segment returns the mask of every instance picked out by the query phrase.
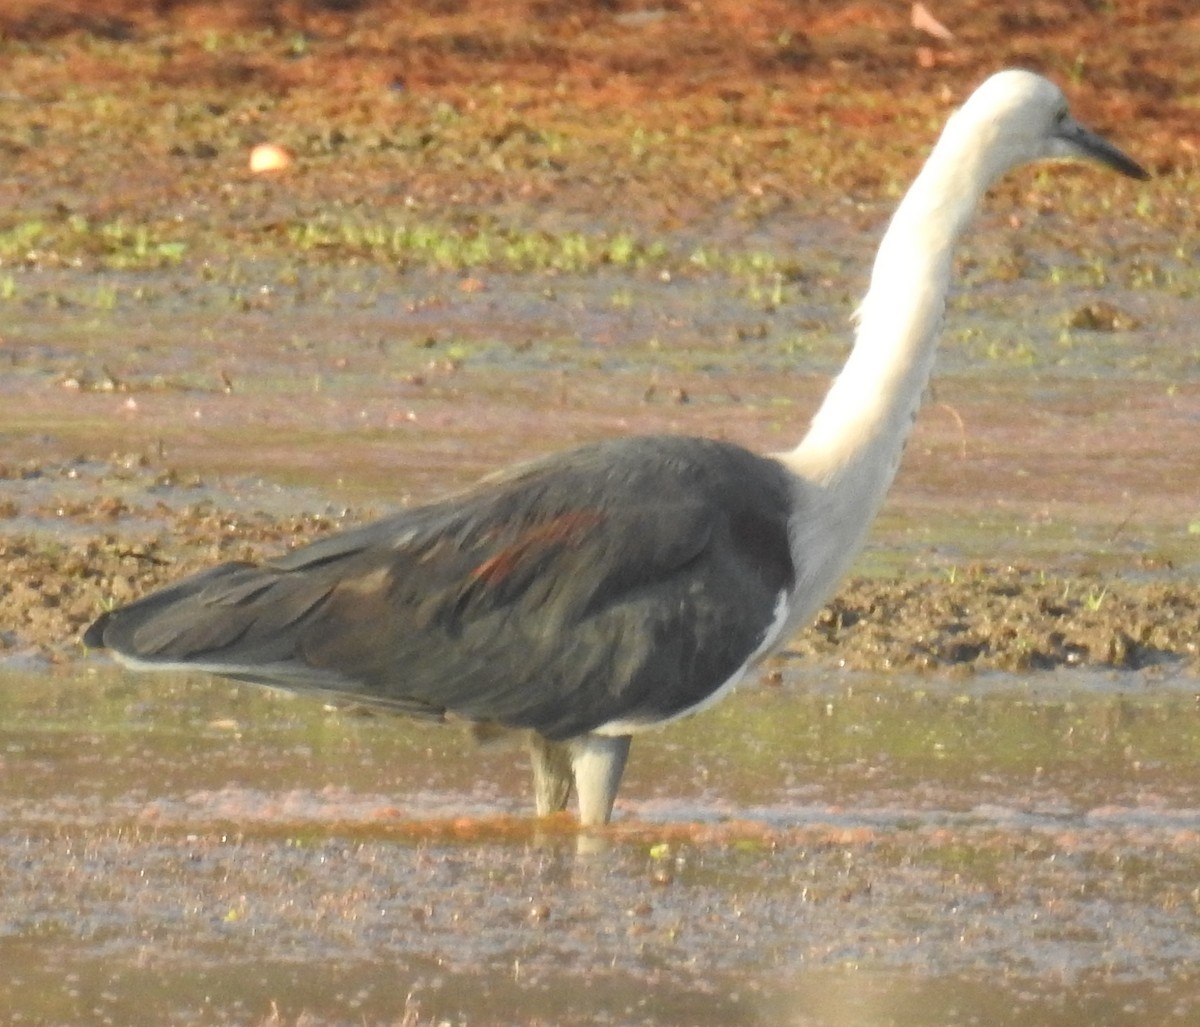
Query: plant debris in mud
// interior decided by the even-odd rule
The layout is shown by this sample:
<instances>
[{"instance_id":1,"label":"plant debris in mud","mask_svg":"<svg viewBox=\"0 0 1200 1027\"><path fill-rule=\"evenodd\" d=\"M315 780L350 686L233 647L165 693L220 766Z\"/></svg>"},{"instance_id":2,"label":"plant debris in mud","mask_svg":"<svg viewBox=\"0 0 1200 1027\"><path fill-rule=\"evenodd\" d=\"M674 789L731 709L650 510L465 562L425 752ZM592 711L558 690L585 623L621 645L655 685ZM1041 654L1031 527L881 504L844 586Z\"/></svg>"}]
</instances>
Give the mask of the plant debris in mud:
<instances>
[{"instance_id":1,"label":"plant debris in mud","mask_svg":"<svg viewBox=\"0 0 1200 1027\"><path fill-rule=\"evenodd\" d=\"M854 669L899 668L917 670L953 667L1018 672L1076 666L1139 669L1182 662L1199 667L1200 590L1178 584L1093 577L1063 577L1026 567L980 565L953 577L910 577L883 581L859 578L850 581L821 613L814 627L798 636L789 653L829 658Z\"/></svg>"}]
</instances>

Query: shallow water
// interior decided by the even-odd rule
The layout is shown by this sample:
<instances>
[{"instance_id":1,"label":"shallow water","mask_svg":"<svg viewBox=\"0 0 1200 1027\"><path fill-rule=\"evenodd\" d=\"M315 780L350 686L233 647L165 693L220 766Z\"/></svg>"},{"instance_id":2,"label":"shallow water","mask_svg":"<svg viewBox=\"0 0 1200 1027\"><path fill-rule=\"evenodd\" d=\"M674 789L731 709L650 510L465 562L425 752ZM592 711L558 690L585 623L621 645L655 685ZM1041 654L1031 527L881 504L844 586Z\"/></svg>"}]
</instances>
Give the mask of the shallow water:
<instances>
[{"instance_id":1,"label":"shallow water","mask_svg":"<svg viewBox=\"0 0 1200 1027\"><path fill-rule=\"evenodd\" d=\"M454 731L347 713L205 678L128 678L105 666L0 681L0 873L0 1003L21 1023L394 1023L409 1011L420 1023L887 1024L1034 1022L1048 1024L1191 1023L1200 1012L1200 757L1196 683L1107 674L1022 681L1001 676L959 685L856 676L817 679L786 663L781 685L747 685L725 706L637 742L610 837L580 840L565 820L534 826L522 754L506 748L475 750Z\"/></svg>"}]
</instances>

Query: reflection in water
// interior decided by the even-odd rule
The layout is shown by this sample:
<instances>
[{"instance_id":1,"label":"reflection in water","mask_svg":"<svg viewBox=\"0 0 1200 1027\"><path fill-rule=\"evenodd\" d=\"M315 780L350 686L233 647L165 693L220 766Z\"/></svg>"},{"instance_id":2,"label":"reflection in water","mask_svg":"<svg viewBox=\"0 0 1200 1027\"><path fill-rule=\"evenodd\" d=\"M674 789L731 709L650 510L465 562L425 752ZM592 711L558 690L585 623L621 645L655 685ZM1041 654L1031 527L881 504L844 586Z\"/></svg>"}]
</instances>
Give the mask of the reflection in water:
<instances>
[{"instance_id":1,"label":"reflection in water","mask_svg":"<svg viewBox=\"0 0 1200 1027\"><path fill-rule=\"evenodd\" d=\"M202 678L130 680L109 672L0 678L0 1005L34 1023L343 1024L434 1023L915 1025L1020 1022L1057 1025L1193 1023L1198 1012L1200 829L1197 717L1186 683L1151 693L1072 676L1035 692L1014 679L967 691L930 681L789 679L781 689L747 688L724 707L669 730L635 753L619 823L605 836L579 838L565 818L538 825L521 815L525 772L520 752L469 752L458 735L397 721L351 717Z\"/></svg>"}]
</instances>

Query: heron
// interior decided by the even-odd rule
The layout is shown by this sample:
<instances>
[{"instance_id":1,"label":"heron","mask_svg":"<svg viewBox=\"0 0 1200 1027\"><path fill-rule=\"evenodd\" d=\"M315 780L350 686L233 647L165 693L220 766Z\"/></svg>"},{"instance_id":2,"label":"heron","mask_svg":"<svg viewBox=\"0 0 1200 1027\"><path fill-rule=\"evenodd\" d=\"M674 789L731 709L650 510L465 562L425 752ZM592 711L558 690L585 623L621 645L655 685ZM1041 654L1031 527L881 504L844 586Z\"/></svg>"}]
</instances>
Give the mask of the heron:
<instances>
[{"instance_id":1,"label":"heron","mask_svg":"<svg viewBox=\"0 0 1200 1027\"><path fill-rule=\"evenodd\" d=\"M201 671L440 722L463 721L478 733L519 732L528 740L538 816L565 810L574 791L582 828L608 824L633 736L711 706L820 608L857 555L894 476L932 371L956 246L988 187L1008 170L1038 160L1085 158L1137 180L1150 177L1140 165L1073 117L1061 89L1036 73L1012 68L992 75L953 114L882 236L848 358L794 450L760 455L724 440L666 434L617 438L546 456L491 475L462 493L329 536L260 563L228 561L99 616L83 637L87 647L108 648L130 669Z\"/></svg>"}]
</instances>

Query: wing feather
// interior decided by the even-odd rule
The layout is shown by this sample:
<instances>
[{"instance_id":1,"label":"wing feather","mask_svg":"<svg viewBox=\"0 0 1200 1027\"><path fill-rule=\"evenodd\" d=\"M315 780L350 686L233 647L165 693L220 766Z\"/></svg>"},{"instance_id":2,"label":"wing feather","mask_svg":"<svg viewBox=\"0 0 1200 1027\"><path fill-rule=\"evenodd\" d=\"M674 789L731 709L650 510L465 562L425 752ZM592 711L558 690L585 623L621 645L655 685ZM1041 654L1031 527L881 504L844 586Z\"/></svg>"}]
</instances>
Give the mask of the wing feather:
<instances>
[{"instance_id":1,"label":"wing feather","mask_svg":"<svg viewBox=\"0 0 1200 1027\"><path fill-rule=\"evenodd\" d=\"M774 618L779 597L794 581L787 526L792 499L785 473L773 462L729 445L698 439L664 437L600 444L530 464L452 500L404 513L303 547L259 566L237 563L217 567L102 617L84 640L109 646L135 664L186 665L296 690L316 690L417 715L453 714L470 719L534 728L550 738L571 737L615 719L663 719L700 702L745 664Z\"/></svg>"}]
</instances>

